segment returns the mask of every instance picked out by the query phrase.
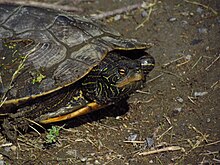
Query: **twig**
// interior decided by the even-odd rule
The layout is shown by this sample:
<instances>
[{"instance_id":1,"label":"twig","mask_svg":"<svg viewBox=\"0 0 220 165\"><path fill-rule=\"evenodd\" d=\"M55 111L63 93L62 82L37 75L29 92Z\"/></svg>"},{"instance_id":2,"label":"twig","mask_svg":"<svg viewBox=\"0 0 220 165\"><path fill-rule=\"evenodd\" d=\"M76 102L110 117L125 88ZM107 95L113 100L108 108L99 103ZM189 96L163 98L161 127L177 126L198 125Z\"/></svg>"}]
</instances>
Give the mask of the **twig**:
<instances>
[{"instance_id":1,"label":"twig","mask_svg":"<svg viewBox=\"0 0 220 165\"><path fill-rule=\"evenodd\" d=\"M173 126L170 127L163 133L157 138L157 140L161 139L163 136L173 128Z\"/></svg>"},{"instance_id":2,"label":"twig","mask_svg":"<svg viewBox=\"0 0 220 165\"><path fill-rule=\"evenodd\" d=\"M124 13L129 12L133 10L135 10L139 8L141 8L142 3L138 3L136 4L124 7L110 11L104 12L100 14L92 14L91 17L95 19L102 19L110 17L115 15Z\"/></svg>"},{"instance_id":3,"label":"twig","mask_svg":"<svg viewBox=\"0 0 220 165\"><path fill-rule=\"evenodd\" d=\"M36 148L42 151L43 149L35 144L30 143L32 142L27 141L27 140L24 136L23 138L25 139L19 138L17 138L18 142L21 142L20 144L22 145L22 143L23 143L23 145L28 145L29 146ZM46 150L45 152L47 152Z\"/></svg>"},{"instance_id":4,"label":"twig","mask_svg":"<svg viewBox=\"0 0 220 165\"><path fill-rule=\"evenodd\" d=\"M218 151L211 151L213 152L209 151L206 153L201 153L198 155L209 155L218 154L220 152Z\"/></svg>"},{"instance_id":5,"label":"twig","mask_svg":"<svg viewBox=\"0 0 220 165\"><path fill-rule=\"evenodd\" d=\"M39 136L41 136L40 132L32 126L30 124L29 127L35 131Z\"/></svg>"},{"instance_id":6,"label":"twig","mask_svg":"<svg viewBox=\"0 0 220 165\"><path fill-rule=\"evenodd\" d=\"M151 93L140 90L136 90L137 93L145 94L149 94Z\"/></svg>"},{"instance_id":7,"label":"twig","mask_svg":"<svg viewBox=\"0 0 220 165\"><path fill-rule=\"evenodd\" d=\"M104 165L106 165L112 162L113 160L118 159L118 156L115 156L108 161L103 164Z\"/></svg>"},{"instance_id":8,"label":"twig","mask_svg":"<svg viewBox=\"0 0 220 165\"><path fill-rule=\"evenodd\" d=\"M122 141L125 143L130 143L143 144L147 142L145 141Z\"/></svg>"},{"instance_id":9,"label":"twig","mask_svg":"<svg viewBox=\"0 0 220 165\"><path fill-rule=\"evenodd\" d=\"M8 3L18 5L32 6L36 7L47 8L59 10L69 11L82 12L82 9L80 8L75 7L68 5L64 5L54 4L41 2L33 1L12 1L0 0L0 3Z\"/></svg>"},{"instance_id":10,"label":"twig","mask_svg":"<svg viewBox=\"0 0 220 165\"><path fill-rule=\"evenodd\" d=\"M40 127L41 128L46 131L46 129L41 125L33 120L26 118L24 119ZM29 124L29 126L30 126L30 125ZM37 132L38 132L38 131L37 130Z\"/></svg>"},{"instance_id":11,"label":"twig","mask_svg":"<svg viewBox=\"0 0 220 165\"><path fill-rule=\"evenodd\" d=\"M149 9L148 14L145 20L134 29L137 30L142 27L143 27L146 22L149 21L151 14L153 10L153 7L157 4L157 0L154 0L154 2L149 4L149 5L144 8Z\"/></svg>"},{"instance_id":12,"label":"twig","mask_svg":"<svg viewBox=\"0 0 220 165\"><path fill-rule=\"evenodd\" d=\"M192 69L196 66L203 57L204 56L200 56L198 60L196 62L192 67Z\"/></svg>"},{"instance_id":13,"label":"twig","mask_svg":"<svg viewBox=\"0 0 220 165\"><path fill-rule=\"evenodd\" d=\"M205 146L200 144L205 141L206 142L208 141L207 138L209 136L208 134L204 134L197 129L196 127L189 125L188 129L189 127L189 129L193 129L196 133L202 135L200 136L199 137L194 144L190 139L187 139L187 142L190 144L191 148L190 150L186 152L184 156L185 156L191 153L193 150L202 146Z\"/></svg>"},{"instance_id":14,"label":"twig","mask_svg":"<svg viewBox=\"0 0 220 165\"><path fill-rule=\"evenodd\" d=\"M141 104L145 104L149 103L155 99L154 97L152 98L151 98L146 101L134 100L136 101L128 101L129 104L133 104L136 105L140 103Z\"/></svg>"},{"instance_id":15,"label":"twig","mask_svg":"<svg viewBox=\"0 0 220 165\"><path fill-rule=\"evenodd\" d=\"M168 118L165 114L164 117L171 126L172 124L170 120L169 117Z\"/></svg>"},{"instance_id":16,"label":"twig","mask_svg":"<svg viewBox=\"0 0 220 165\"><path fill-rule=\"evenodd\" d=\"M213 61L212 62L209 66L204 69L207 71L208 71L211 66L220 58L220 53L217 58Z\"/></svg>"},{"instance_id":17,"label":"twig","mask_svg":"<svg viewBox=\"0 0 220 165\"><path fill-rule=\"evenodd\" d=\"M187 96L190 101L194 104L196 105L197 104L193 101L193 97Z\"/></svg>"},{"instance_id":18,"label":"twig","mask_svg":"<svg viewBox=\"0 0 220 165\"><path fill-rule=\"evenodd\" d=\"M218 144L219 142L220 144L220 140L210 143L204 145L206 146L209 146ZM202 145L201 147L203 147Z\"/></svg>"},{"instance_id":19,"label":"twig","mask_svg":"<svg viewBox=\"0 0 220 165\"><path fill-rule=\"evenodd\" d=\"M161 74L147 81L146 83L149 83L161 77L164 73Z\"/></svg>"},{"instance_id":20,"label":"twig","mask_svg":"<svg viewBox=\"0 0 220 165\"><path fill-rule=\"evenodd\" d=\"M175 62L176 62L184 58L184 56L182 56L169 62L162 65L163 69L164 68Z\"/></svg>"},{"instance_id":21,"label":"twig","mask_svg":"<svg viewBox=\"0 0 220 165\"><path fill-rule=\"evenodd\" d=\"M208 6L195 1L184 0L185 2L190 3L196 5L201 6L206 9L211 10L211 13L212 11L215 15L219 15L217 14L219 13L212 8Z\"/></svg>"},{"instance_id":22,"label":"twig","mask_svg":"<svg viewBox=\"0 0 220 165\"><path fill-rule=\"evenodd\" d=\"M197 133L201 135L202 138L203 136L203 139L207 142L209 141L205 138L209 136L206 134L204 134L195 127L193 126L189 126L189 128L191 128Z\"/></svg>"},{"instance_id":23,"label":"twig","mask_svg":"<svg viewBox=\"0 0 220 165\"><path fill-rule=\"evenodd\" d=\"M97 123L94 124L97 125L97 126L109 129L116 131L117 131L119 130L115 128L104 124L99 123L95 124Z\"/></svg>"},{"instance_id":24,"label":"twig","mask_svg":"<svg viewBox=\"0 0 220 165\"><path fill-rule=\"evenodd\" d=\"M164 73L172 75L178 78L182 81L184 82L184 79L180 76L179 76L176 74L172 72L168 71L163 71Z\"/></svg>"},{"instance_id":25,"label":"twig","mask_svg":"<svg viewBox=\"0 0 220 165\"><path fill-rule=\"evenodd\" d=\"M213 84L211 87L212 88L214 88L220 81L219 79L218 81L217 81L214 83Z\"/></svg>"},{"instance_id":26,"label":"twig","mask_svg":"<svg viewBox=\"0 0 220 165\"><path fill-rule=\"evenodd\" d=\"M95 1L96 0L68 0L70 1L63 0L59 0L56 2L53 3L56 4L62 5L64 3L66 2L64 1L69 2L70 2L75 5L82 3L91 3Z\"/></svg>"},{"instance_id":27,"label":"twig","mask_svg":"<svg viewBox=\"0 0 220 165\"><path fill-rule=\"evenodd\" d=\"M217 161L216 162L220 163L220 160L215 158L213 158L213 161Z\"/></svg>"},{"instance_id":28,"label":"twig","mask_svg":"<svg viewBox=\"0 0 220 165\"><path fill-rule=\"evenodd\" d=\"M140 153L137 155L144 155L142 156L153 154L164 152L168 151L172 151L183 150L181 151L185 152L185 149L183 147L177 146L171 146L167 147L160 149L153 150Z\"/></svg>"},{"instance_id":29,"label":"twig","mask_svg":"<svg viewBox=\"0 0 220 165\"><path fill-rule=\"evenodd\" d=\"M0 109L2 107L5 102L6 102L7 98L5 95L3 95L0 101ZM2 115L2 114L1 113L1 115Z\"/></svg>"},{"instance_id":30,"label":"twig","mask_svg":"<svg viewBox=\"0 0 220 165\"><path fill-rule=\"evenodd\" d=\"M179 67L188 63L190 61L188 60L185 61L181 63L176 65L176 67Z\"/></svg>"},{"instance_id":31,"label":"twig","mask_svg":"<svg viewBox=\"0 0 220 165\"><path fill-rule=\"evenodd\" d=\"M6 144L2 144L1 143L0 148L5 147L9 147L13 145L12 143L4 143Z\"/></svg>"}]
</instances>

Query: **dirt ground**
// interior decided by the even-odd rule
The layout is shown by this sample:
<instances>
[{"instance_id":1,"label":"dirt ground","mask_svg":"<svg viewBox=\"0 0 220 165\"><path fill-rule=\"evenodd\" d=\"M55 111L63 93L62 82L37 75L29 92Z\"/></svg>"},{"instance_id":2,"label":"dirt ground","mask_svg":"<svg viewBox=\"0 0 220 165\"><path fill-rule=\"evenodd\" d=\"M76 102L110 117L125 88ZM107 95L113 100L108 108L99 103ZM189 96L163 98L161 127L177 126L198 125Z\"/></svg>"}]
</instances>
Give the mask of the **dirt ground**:
<instances>
[{"instance_id":1,"label":"dirt ground","mask_svg":"<svg viewBox=\"0 0 220 165\"><path fill-rule=\"evenodd\" d=\"M65 122L65 128L60 130L57 144L47 146L43 145L45 135L43 130L39 136L33 131L20 136L16 145L11 145L2 137L0 137L2 155L0 159L0 164L52 164L121 165L125 164L130 165L165 164L220 164L220 89L220 43L220 18L218 14L220 11L220 0L199 0L195 1L173 0L165 0L155 2L154 6L147 9L141 8L125 13L101 20L120 32L125 36L129 38L135 38L142 41L154 43L154 45L148 52L156 59L156 67L150 74L145 87L133 95L127 100L127 104L123 103L118 106L112 107ZM83 10L83 12L75 12L80 15L89 15L113 10L143 2L138 0L93 0L91 1L83 1L73 5ZM144 21L146 22L140 28L136 28ZM149 3L154 1L146 1L146 7Z\"/></svg>"}]
</instances>

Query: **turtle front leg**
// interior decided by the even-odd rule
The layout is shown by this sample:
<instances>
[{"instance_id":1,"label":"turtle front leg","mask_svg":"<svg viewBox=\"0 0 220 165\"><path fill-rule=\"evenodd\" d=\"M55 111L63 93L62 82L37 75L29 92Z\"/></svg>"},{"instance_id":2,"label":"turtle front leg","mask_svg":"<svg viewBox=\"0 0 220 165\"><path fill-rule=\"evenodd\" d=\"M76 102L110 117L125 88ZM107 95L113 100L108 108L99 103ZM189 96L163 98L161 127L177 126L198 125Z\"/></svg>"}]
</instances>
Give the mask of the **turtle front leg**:
<instances>
[{"instance_id":1,"label":"turtle front leg","mask_svg":"<svg viewBox=\"0 0 220 165\"><path fill-rule=\"evenodd\" d=\"M99 104L95 102L91 102L93 103L88 103L87 105L83 107L78 109L79 110L75 110L75 108L73 108L72 112L67 114L56 117L50 117L50 114L46 114L41 116L39 122L43 124L45 124L57 122L70 119L73 118L83 115L90 113L90 112L98 110L105 107L105 106Z\"/></svg>"}]
</instances>

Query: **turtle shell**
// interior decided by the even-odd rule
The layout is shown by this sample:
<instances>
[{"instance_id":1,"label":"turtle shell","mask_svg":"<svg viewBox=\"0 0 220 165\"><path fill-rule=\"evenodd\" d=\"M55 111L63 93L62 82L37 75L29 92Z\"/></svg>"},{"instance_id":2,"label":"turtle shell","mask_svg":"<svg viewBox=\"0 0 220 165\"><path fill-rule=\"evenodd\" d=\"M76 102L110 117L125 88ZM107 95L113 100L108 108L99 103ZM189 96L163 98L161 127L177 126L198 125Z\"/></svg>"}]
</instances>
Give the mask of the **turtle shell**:
<instances>
[{"instance_id":1,"label":"turtle shell","mask_svg":"<svg viewBox=\"0 0 220 165\"><path fill-rule=\"evenodd\" d=\"M0 9L0 93L1 105L14 104L48 94L74 83L89 73L92 68L99 64L102 59L104 59L107 53L113 50L126 50L145 49L149 47L149 45L144 43L140 43L135 40L123 39L119 33L94 20L74 15L64 12L48 9L26 6L18 6L6 4L1 4Z\"/></svg>"}]
</instances>

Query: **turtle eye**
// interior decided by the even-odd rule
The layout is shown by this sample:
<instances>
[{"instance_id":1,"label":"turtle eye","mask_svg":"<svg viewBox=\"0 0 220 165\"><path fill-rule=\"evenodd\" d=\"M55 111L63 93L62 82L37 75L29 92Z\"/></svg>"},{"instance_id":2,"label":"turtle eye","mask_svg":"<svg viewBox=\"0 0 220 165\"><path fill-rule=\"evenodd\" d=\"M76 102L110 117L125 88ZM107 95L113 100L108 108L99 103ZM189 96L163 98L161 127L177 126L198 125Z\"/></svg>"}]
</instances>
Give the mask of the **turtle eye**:
<instances>
[{"instance_id":1,"label":"turtle eye","mask_svg":"<svg viewBox=\"0 0 220 165\"><path fill-rule=\"evenodd\" d=\"M118 73L122 76L126 75L126 69L122 68L119 68Z\"/></svg>"}]
</instances>

